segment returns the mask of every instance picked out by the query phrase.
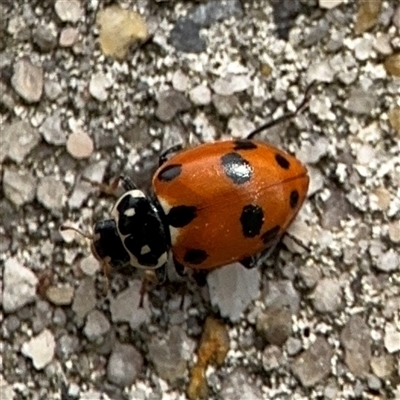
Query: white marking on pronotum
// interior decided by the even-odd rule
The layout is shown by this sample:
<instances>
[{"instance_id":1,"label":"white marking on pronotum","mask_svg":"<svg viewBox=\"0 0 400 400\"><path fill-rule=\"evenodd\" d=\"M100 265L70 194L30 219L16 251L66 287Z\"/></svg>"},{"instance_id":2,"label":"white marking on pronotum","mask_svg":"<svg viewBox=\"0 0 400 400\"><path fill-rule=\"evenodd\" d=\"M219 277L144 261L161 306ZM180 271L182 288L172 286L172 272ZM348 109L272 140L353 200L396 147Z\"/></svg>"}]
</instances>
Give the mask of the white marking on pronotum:
<instances>
[{"instance_id":1,"label":"white marking on pronotum","mask_svg":"<svg viewBox=\"0 0 400 400\"><path fill-rule=\"evenodd\" d=\"M144 245L141 249L141 255L143 255L149 253L151 250L149 246L148 245Z\"/></svg>"},{"instance_id":2,"label":"white marking on pronotum","mask_svg":"<svg viewBox=\"0 0 400 400\"><path fill-rule=\"evenodd\" d=\"M116 202L113 207L111 211L111 215L117 223L119 219L119 217L118 206L123 199L128 196L130 197L137 198L144 198L146 197L144 193L141 191L136 189L127 192L122 195ZM133 208L128 209L132 211ZM124 213L128 211L127 209ZM129 216L133 216L131 215L126 215Z\"/></svg>"},{"instance_id":3,"label":"white marking on pronotum","mask_svg":"<svg viewBox=\"0 0 400 400\"><path fill-rule=\"evenodd\" d=\"M125 209L124 214L125 216L130 217L134 216L136 212L135 208L130 208L126 210Z\"/></svg>"}]
</instances>

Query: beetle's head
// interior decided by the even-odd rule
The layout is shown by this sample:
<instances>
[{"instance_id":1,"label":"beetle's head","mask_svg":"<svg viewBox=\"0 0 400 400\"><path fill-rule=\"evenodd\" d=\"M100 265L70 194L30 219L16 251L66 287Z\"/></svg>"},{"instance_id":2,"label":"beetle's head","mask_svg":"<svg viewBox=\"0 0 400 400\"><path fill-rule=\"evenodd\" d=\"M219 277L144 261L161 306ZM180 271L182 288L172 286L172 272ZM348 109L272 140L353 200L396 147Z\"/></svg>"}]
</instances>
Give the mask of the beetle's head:
<instances>
[{"instance_id":1,"label":"beetle's head","mask_svg":"<svg viewBox=\"0 0 400 400\"><path fill-rule=\"evenodd\" d=\"M159 268L167 264L168 252L168 241L164 226L154 205L140 190L132 190L123 194L116 202L111 212L112 218L95 223L93 227L93 235L87 235L79 231L78 232L91 240L91 250L97 259L113 268L119 268L130 265L136 268L151 270ZM60 229L72 229L78 231L74 228L65 226Z\"/></svg>"}]
</instances>

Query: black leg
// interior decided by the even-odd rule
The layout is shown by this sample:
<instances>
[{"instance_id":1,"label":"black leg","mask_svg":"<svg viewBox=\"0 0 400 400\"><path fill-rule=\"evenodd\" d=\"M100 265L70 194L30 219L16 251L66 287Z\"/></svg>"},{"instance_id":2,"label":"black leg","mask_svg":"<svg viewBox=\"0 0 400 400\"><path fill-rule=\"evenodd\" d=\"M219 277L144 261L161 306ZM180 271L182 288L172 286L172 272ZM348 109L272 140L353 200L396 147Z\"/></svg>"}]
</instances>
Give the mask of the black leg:
<instances>
[{"instance_id":1,"label":"black leg","mask_svg":"<svg viewBox=\"0 0 400 400\"><path fill-rule=\"evenodd\" d=\"M283 122L293 118L303 110L308 104L310 100L311 96L312 89L316 86L317 82L313 81L307 87L304 95L304 99L294 112L287 113L280 117L276 119L270 121L262 125L251 132L247 135L247 139L252 139L261 132L279 124Z\"/></svg>"},{"instance_id":2,"label":"black leg","mask_svg":"<svg viewBox=\"0 0 400 400\"><path fill-rule=\"evenodd\" d=\"M266 248L261 252L260 253L250 257L245 258L239 261L245 268L249 269L261 267L267 258L269 258L276 248L276 247L280 242L280 240L277 240Z\"/></svg>"},{"instance_id":3,"label":"black leg","mask_svg":"<svg viewBox=\"0 0 400 400\"><path fill-rule=\"evenodd\" d=\"M192 273L192 276L194 280L198 286L203 287L207 284L207 276L209 272L210 271L203 270L199 270L201 271L196 271Z\"/></svg>"},{"instance_id":4,"label":"black leg","mask_svg":"<svg viewBox=\"0 0 400 400\"><path fill-rule=\"evenodd\" d=\"M126 176L121 176L120 175L119 180L121 183L121 185L125 191L129 191L137 189L137 187L131 179L132 178L130 178Z\"/></svg>"},{"instance_id":5,"label":"black leg","mask_svg":"<svg viewBox=\"0 0 400 400\"><path fill-rule=\"evenodd\" d=\"M175 259L175 257L174 256L173 260L175 268L176 271L179 276L182 277L186 276L185 269L185 267Z\"/></svg>"},{"instance_id":6,"label":"black leg","mask_svg":"<svg viewBox=\"0 0 400 400\"><path fill-rule=\"evenodd\" d=\"M172 153L174 153L183 149L183 144L178 144L173 146L172 146L161 153L159 157L159 166L160 166L166 162L168 158L168 156Z\"/></svg>"}]
</instances>

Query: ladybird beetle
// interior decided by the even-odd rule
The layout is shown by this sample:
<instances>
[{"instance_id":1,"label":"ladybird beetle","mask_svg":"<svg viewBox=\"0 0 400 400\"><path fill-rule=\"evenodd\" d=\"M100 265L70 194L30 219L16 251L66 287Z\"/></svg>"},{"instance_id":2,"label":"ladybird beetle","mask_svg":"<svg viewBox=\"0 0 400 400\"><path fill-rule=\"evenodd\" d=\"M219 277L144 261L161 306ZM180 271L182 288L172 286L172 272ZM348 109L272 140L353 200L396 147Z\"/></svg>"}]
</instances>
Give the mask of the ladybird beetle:
<instances>
[{"instance_id":1,"label":"ladybird beetle","mask_svg":"<svg viewBox=\"0 0 400 400\"><path fill-rule=\"evenodd\" d=\"M255 130L244 139L213 142L184 150L179 145L167 150L160 158L160 164L152 179L153 196L146 196L127 176L119 179L125 192L116 202L111 212L111 218L95 223L91 243L92 252L103 264L115 268L129 266L155 272L159 281L164 280L167 262L171 252L178 274L187 269L198 271L208 271L235 262L240 262L247 268L258 266L272 251L299 211L306 197L309 183L308 173L304 165L294 157L275 147L253 139L256 134L287 117L284 116ZM307 96L303 103L291 116L295 115L307 101Z\"/></svg>"}]
</instances>

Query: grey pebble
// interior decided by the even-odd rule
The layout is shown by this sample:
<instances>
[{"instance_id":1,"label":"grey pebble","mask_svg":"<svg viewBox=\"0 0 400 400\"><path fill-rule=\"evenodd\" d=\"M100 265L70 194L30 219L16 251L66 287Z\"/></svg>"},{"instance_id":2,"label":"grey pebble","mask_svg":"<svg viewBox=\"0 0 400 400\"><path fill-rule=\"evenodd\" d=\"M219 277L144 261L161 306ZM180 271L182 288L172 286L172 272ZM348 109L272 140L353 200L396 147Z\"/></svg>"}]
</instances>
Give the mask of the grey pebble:
<instances>
[{"instance_id":1,"label":"grey pebble","mask_svg":"<svg viewBox=\"0 0 400 400\"><path fill-rule=\"evenodd\" d=\"M304 387L310 387L320 382L330 374L331 368L331 359L333 354L333 350L330 344L322 337L317 337L316 341L306 350L296 357L296 358L292 365L292 370Z\"/></svg>"},{"instance_id":2,"label":"grey pebble","mask_svg":"<svg viewBox=\"0 0 400 400\"><path fill-rule=\"evenodd\" d=\"M219 309L222 316L228 318L232 321L238 321L245 310L258 296L259 292L261 275L259 269L255 268L251 269L246 269L240 263L235 263L222 268L216 269L207 275L207 281L209 289L210 299L211 303Z\"/></svg>"},{"instance_id":3,"label":"grey pebble","mask_svg":"<svg viewBox=\"0 0 400 400\"><path fill-rule=\"evenodd\" d=\"M50 286L46 291L46 296L47 298L52 304L60 306L64 305L68 305L72 303L72 301L74 294L74 289L72 286L66 285L62 285L64 286Z\"/></svg>"},{"instance_id":4,"label":"grey pebble","mask_svg":"<svg viewBox=\"0 0 400 400\"><path fill-rule=\"evenodd\" d=\"M308 288L312 288L317 284L320 279L322 274L320 269L318 266L314 265L305 265L299 268L299 275L306 286Z\"/></svg>"},{"instance_id":5,"label":"grey pebble","mask_svg":"<svg viewBox=\"0 0 400 400\"><path fill-rule=\"evenodd\" d=\"M8 124L3 125L0 129L0 135L2 139L0 142L0 163L4 160L6 156L18 163L21 163L30 152L37 146L41 139L39 133L26 121L18 120Z\"/></svg>"},{"instance_id":6,"label":"grey pebble","mask_svg":"<svg viewBox=\"0 0 400 400\"><path fill-rule=\"evenodd\" d=\"M170 34L170 41L172 46L177 50L182 52L191 53L203 53L206 49L207 43L205 39L200 36L200 25L189 19L181 18L175 24Z\"/></svg>"},{"instance_id":7,"label":"grey pebble","mask_svg":"<svg viewBox=\"0 0 400 400\"><path fill-rule=\"evenodd\" d=\"M58 355L56 356L62 360L66 360L68 359L78 351L80 347L80 339L78 339L78 337L70 335L71 334L64 334L57 338L56 353Z\"/></svg>"},{"instance_id":8,"label":"grey pebble","mask_svg":"<svg viewBox=\"0 0 400 400\"><path fill-rule=\"evenodd\" d=\"M76 314L79 319L83 319L91 310L93 310L96 304L96 292L94 283L94 279L90 277L85 277L81 282L79 286L76 290L72 306L72 309Z\"/></svg>"},{"instance_id":9,"label":"grey pebble","mask_svg":"<svg viewBox=\"0 0 400 400\"><path fill-rule=\"evenodd\" d=\"M301 340L297 339L298 338L289 337L285 345L286 347L287 352L289 356L293 356L297 354L302 348L302 344Z\"/></svg>"},{"instance_id":10,"label":"grey pebble","mask_svg":"<svg viewBox=\"0 0 400 400\"><path fill-rule=\"evenodd\" d=\"M95 341L97 340L109 332L111 327L110 323L105 315L100 311L96 310L92 310L87 316L87 317L84 329L84 333L89 341Z\"/></svg>"},{"instance_id":11,"label":"grey pebble","mask_svg":"<svg viewBox=\"0 0 400 400\"><path fill-rule=\"evenodd\" d=\"M62 88L60 83L56 81L48 79L46 79L44 85L44 92L48 99L53 101L57 99L62 93Z\"/></svg>"},{"instance_id":12,"label":"grey pebble","mask_svg":"<svg viewBox=\"0 0 400 400\"><path fill-rule=\"evenodd\" d=\"M140 299L141 281L136 280L131 283L129 288L118 294L118 297L112 299L110 305L110 310L113 322L128 322L132 330L136 330L142 324L149 321L151 313L147 296L144 297L143 307L139 307Z\"/></svg>"},{"instance_id":13,"label":"grey pebble","mask_svg":"<svg viewBox=\"0 0 400 400\"><path fill-rule=\"evenodd\" d=\"M3 281L3 298L2 303L4 312L9 313L13 312L36 300L36 287L38 283L38 280L34 273L29 269L20 264L20 262L15 258L8 258L4 264Z\"/></svg>"},{"instance_id":14,"label":"grey pebble","mask_svg":"<svg viewBox=\"0 0 400 400\"><path fill-rule=\"evenodd\" d=\"M40 101L42 95L43 89L43 71L41 67L38 67L31 62L28 58L24 57L16 62L14 65L14 71L13 75L11 79L11 83L16 92L28 103L35 103Z\"/></svg>"},{"instance_id":15,"label":"grey pebble","mask_svg":"<svg viewBox=\"0 0 400 400\"><path fill-rule=\"evenodd\" d=\"M70 22L74 23L78 22L83 15L83 10L79 1L77 0L67 0L69 1L61 0L56 0L54 7L58 17L64 22Z\"/></svg>"},{"instance_id":16,"label":"grey pebble","mask_svg":"<svg viewBox=\"0 0 400 400\"><path fill-rule=\"evenodd\" d=\"M107 377L110 382L121 387L131 386L137 378L143 367L143 357L136 348L131 345L117 343L113 349L108 362L107 369Z\"/></svg>"},{"instance_id":17,"label":"grey pebble","mask_svg":"<svg viewBox=\"0 0 400 400\"><path fill-rule=\"evenodd\" d=\"M274 345L269 345L264 348L262 355L262 362L264 370L268 372L274 370L278 369L282 364L284 360L283 354L281 349L278 346Z\"/></svg>"},{"instance_id":18,"label":"grey pebble","mask_svg":"<svg viewBox=\"0 0 400 400\"><path fill-rule=\"evenodd\" d=\"M264 400L265 398L260 388L253 382L252 383L251 377L247 371L243 368L240 367L235 369L225 377L221 384L221 388L220 393L221 399L238 400Z\"/></svg>"},{"instance_id":19,"label":"grey pebble","mask_svg":"<svg viewBox=\"0 0 400 400\"><path fill-rule=\"evenodd\" d=\"M376 265L379 270L384 272L388 272L398 270L400 267L400 256L398 252L393 249L390 249L381 255L378 260Z\"/></svg>"},{"instance_id":20,"label":"grey pebble","mask_svg":"<svg viewBox=\"0 0 400 400\"><path fill-rule=\"evenodd\" d=\"M55 350L55 339L53 334L49 329L45 329L38 335L22 345L21 352L24 356L31 358L35 369L40 370L42 369L51 362L54 356Z\"/></svg>"},{"instance_id":21,"label":"grey pebble","mask_svg":"<svg viewBox=\"0 0 400 400\"><path fill-rule=\"evenodd\" d=\"M341 343L345 350L345 362L352 374L358 377L364 376L368 372L371 355L371 344L370 329L362 317L358 315L351 316L351 317L342 331L340 337Z\"/></svg>"},{"instance_id":22,"label":"grey pebble","mask_svg":"<svg viewBox=\"0 0 400 400\"><path fill-rule=\"evenodd\" d=\"M318 283L313 293L313 304L316 310L323 313L328 313L337 311L340 307L342 303L342 291L340 283L337 279L329 278L322 278Z\"/></svg>"},{"instance_id":23,"label":"grey pebble","mask_svg":"<svg viewBox=\"0 0 400 400\"><path fill-rule=\"evenodd\" d=\"M212 101L214 106L219 114L223 116L228 116L232 114L235 110L238 105L239 102L236 96L234 95L229 96L225 96L217 94L213 94L212 97Z\"/></svg>"},{"instance_id":24,"label":"grey pebble","mask_svg":"<svg viewBox=\"0 0 400 400\"><path fill-rule=\"evenodd\" d=\"M149 352L148 353L149 358L154 365L160 378L164 379L172 384L176 383L180 380L185 377L187 369L186 362L184 358L184 350L185 344L188 340L185 331L180 327L174 326L161 338L153 337L148 345Z\"/></svg>"},{"instance_id":25,"label":"grey pebble","mask_svg":"<svg viewBox=\"0 0 400 400\"><path fill-rule=\"evenodd\" d=\"M83 181L79 181L74 187L73 191L71 195L68 200L68 202L69 208L74 209L79 209L92 191L93 191L93 187L90 183L90 182Z\"/></svg>"},{"instance_id":26,"label":"grey pebble","mask_svg":"<svg viewBox=\"0 0 400 400\"><path fill-rule=\"evenodd\" d=\"M56 47L57 43L57 33L55 29L49 26L40 25L34 29L32 35L34 41L38 46L42 52L50 52Z\"/></svg>"},{"instance_id":27,"label":"grey pebble","mask_svg":"<svg viewBox=\"0 0 400 400\"><path fill-rule=\"evenodd\" d=\"M363 89L359 88L352 88L348 99L346 103L345 102L345 107L351 112L358 115L369 115L375 106L376 102L376 99L371 90L367 94Z\"/></svg>"},{"instance_id":28,"label":"grey pebble","mask_svg":"<svg viewBox=\"0 0 400 400\"><path fill-rule=\"evenodd\" d=\"M266 307L273 309L281 309L285 307L288 307L292 314L296 314L299 312L300 300L300 296L294 287L292 282L288 280L280 280L282 281L268 282L266 287L264 296L263 297L263 301Z\"/></svg>"},{"instance_id":29,"label":"grey pebble","mask_svg":"<svg viewBox=\"0 0 400 400\"><path fill-rule=\"evenodd\" d=\"M181 111L185 111L189 109L191 104L185 95L172 89L159 93L157 100L158 103L156 111L156 115L158 119L164 122L167 122L173 119L176 114Z\"/></svg>"},{"instance_id":30,"label":"grey pebble","mask_svg":"<svg viewBox=\"0 0 400 400\"><path fill-rule=\"evenodd\" d=\"M57 110L47 117L42 124L39 129L39 131L47 143L54 145L59 146L66 144L67 138L65 133L61 127L61 111Z\"/></svg>"},{"instance_id":31,"label":"grey pebble","mask_svg":"<svg viewBox=\"0 0 400 400\"><path fill-rule=\"evenodd\" d=\"M292 332L292 314L290 310L286 308L274 309L275 308L270 308L260 313L257 317L256 324L256 328L259 334L272 345L281 346L285 343Z\"/></svg>"},{"instance_id":32,"label":"grey pebble","mask_svg":"<svg viewBox=\"0 0 400 400\"><path fill-rule=\"evenodd\" d=\"M56 178L52 176L47 176L39 179L36 196L39 202L45 207L51 211L58 211L63 208L66 195L67 194L65 186Z\"/></svg>"},{"instance_id":33,"label":"grey pebble","mask_svg":"<svg viewBox=\"0 0 400 400\"><path fill-rule=\"evenodd\" d=\"M20 168L11 167L4 170L3 183L3 188L5 196L8 199L16 206L19 207L25 204L29 203L33 201L35 197L36 187L36 178L29 172Z\"/></svg>"},{"instance_id":34,"label":"grey pebble","mask_svg":"<svg viewBox=\"0 0 400 400\"><path fill-rule=\"evenodd\" d=\"M210 0L195 7L188 13L187 17L202 27L208 27L215 23L229 18L234 16L239 17L243 14L243 10L241 2L238 0Z\"/></svg>"}]
</instances>

